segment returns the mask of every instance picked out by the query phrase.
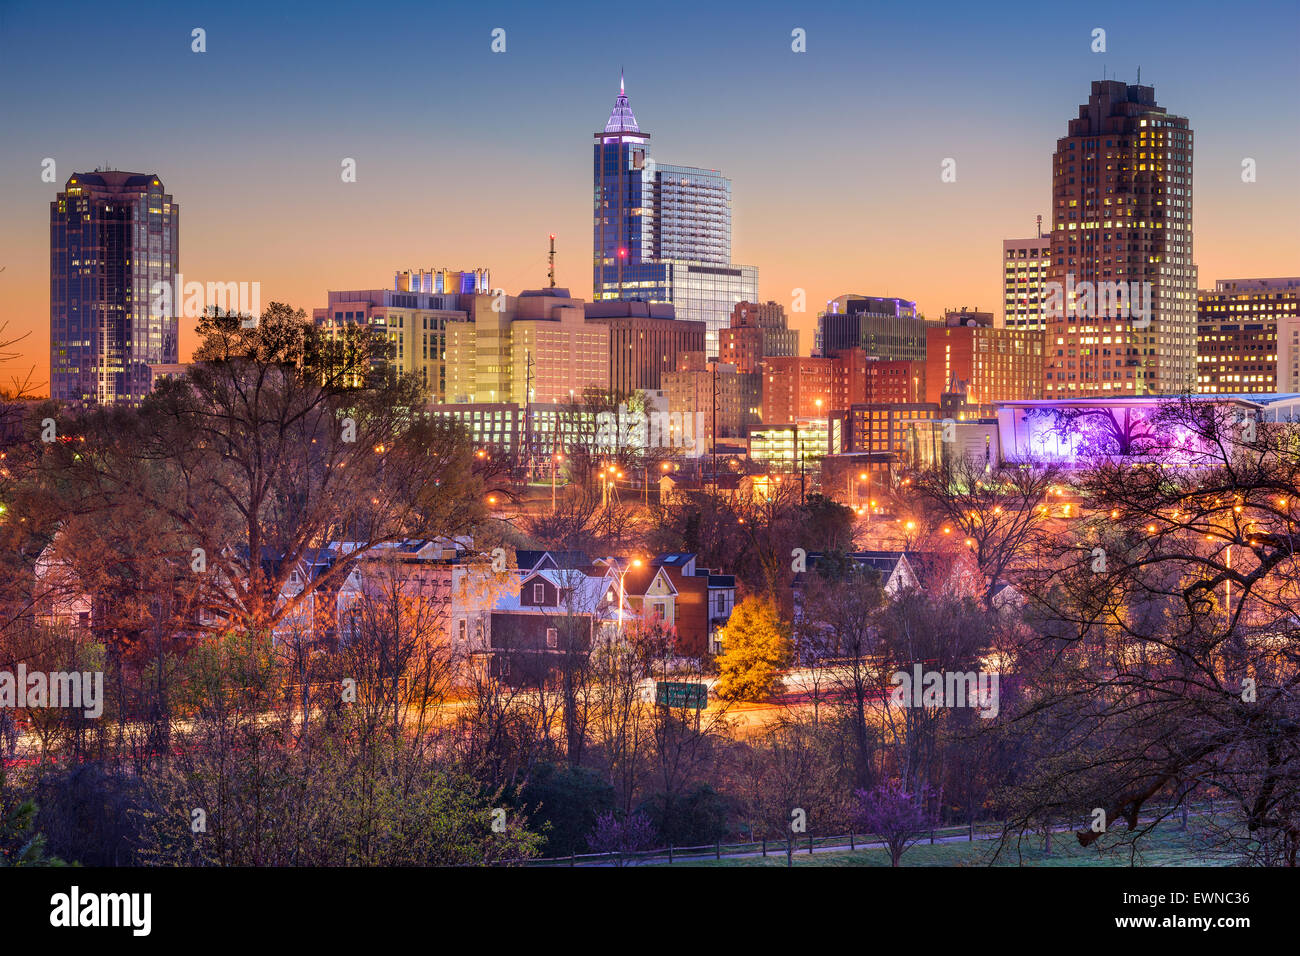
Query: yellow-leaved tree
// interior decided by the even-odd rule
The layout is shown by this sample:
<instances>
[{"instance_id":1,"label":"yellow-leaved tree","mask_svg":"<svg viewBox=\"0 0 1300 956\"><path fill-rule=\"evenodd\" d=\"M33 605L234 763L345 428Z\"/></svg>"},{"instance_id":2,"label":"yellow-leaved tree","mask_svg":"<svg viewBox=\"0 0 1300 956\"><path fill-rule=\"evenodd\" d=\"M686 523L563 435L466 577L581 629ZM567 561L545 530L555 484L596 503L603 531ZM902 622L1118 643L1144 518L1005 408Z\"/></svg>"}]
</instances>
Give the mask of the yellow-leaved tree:
<instances>
[{"instance_id":1,"label":"yellow-leaved tree","mask_svg":"<svg viewBox=\"0 0 1300 956\"><path fill-rule=\"evenodd\" d=\"M736 701L760 701L770 698L782 688L778 672L791 660L792 644L789 630L781 619L775 605L758 597L749 597L740 602L734 609L720 636L724 651L718 660L720 675L714 691L720 699Z\"/></svg>"}]
</instances>

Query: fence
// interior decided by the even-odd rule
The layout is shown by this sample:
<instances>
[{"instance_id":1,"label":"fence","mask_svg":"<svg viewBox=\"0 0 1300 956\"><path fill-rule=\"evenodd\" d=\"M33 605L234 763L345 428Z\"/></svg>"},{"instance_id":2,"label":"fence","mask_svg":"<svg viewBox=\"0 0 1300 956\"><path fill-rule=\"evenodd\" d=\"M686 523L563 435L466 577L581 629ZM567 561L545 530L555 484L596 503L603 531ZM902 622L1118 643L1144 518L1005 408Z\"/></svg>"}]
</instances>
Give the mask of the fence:
<instances>
[{"instance_id":1,"label":"fence","mask_svg":"<svg viewBox=\"0 0 1300 956\"><path fill-rule=\"evenodd\" d=\"M566 856L498 861L502 864L532 866L563 866L590 865L602 862L616 862L631 865L638 861L674 863L708 859L720 859L724 856L784 856L788 848L795 854L811 854L817 851L851 850L882 847L885 841L880 834L856 833L816 836L810 832L789 840L753 840L737 843L721 843L681 847L672 845L655 849L622 853L616 852L573 854ZM959 842L964 835L967 842L994 838L1007 831L1007 821L984 821L934 828L925 832L915 843ZM1153 808L1145 812L1140 822L1149 822L1164 815L1186 812L1187 817L1214 814L1214 801L1210 800L1202 809L1194 810L1190 806ZM1087 829L1091 824L1091 816L1086 816L1052 825L1053 833Z\"/></svg>"}]
</instances>

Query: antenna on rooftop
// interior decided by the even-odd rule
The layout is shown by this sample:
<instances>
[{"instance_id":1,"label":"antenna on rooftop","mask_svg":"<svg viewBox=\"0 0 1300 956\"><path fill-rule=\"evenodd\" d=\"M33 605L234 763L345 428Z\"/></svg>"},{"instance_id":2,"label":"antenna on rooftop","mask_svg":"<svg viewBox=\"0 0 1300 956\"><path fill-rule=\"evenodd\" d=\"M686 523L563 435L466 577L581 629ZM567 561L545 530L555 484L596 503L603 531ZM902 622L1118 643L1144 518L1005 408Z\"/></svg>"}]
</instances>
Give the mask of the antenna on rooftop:
<instances>
[{"instance_id":1,"label":"antenna on rooftop","mask_svg":"<svg viewBox=\"0 0 1300 956\"><path fill-rule=\"evenodd\" d=\"M555 288L555 257L556 253L555 246L555 234L549 234L550 244L548 260L549 262L548 275L550 288Z\"/></svg>"}]
</instances>

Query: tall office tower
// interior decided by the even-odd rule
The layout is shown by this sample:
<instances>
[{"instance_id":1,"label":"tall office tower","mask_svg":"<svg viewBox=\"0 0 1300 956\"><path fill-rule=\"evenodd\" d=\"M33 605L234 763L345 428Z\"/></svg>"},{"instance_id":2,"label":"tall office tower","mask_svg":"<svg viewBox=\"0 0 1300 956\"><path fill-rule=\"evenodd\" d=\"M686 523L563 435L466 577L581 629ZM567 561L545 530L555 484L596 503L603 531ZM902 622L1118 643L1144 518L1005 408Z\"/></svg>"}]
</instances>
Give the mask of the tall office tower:
<instances>
[{"instance_id":1,"label":"tall office tower","mask_svg":"<svg viewBox=\"0 0 1300 956\"><path fill-rule=\"evenodd\" d=\"M869 297L849 293L829 302L827 311L819 314L815 353L825 356L838 351L859 348L878 359L916 361L925 359L926 335L927 322L917 314L915 302L894 298Z\"/></svg>"},{"instance_id":2,"label":"tall office tower","mask_svg":"<svg viewBox=\"0 0 1300 956\"><path fill-rule=\"evenodd\" d=\"M757 267L731 264L731 183L716 170L657 163L648 153L649 134L639 128L620 79L620 92L605 128L595 135L594 157L593 260L593 300L630 299L673 304L678 319L701 321L706 325L706 349L710 355L718 355L718 338L736 303L757 299Z\"/></svg>"},{"instance_id":3,"label":"tall office tower","mask_svg":"<svg viewBox=\"0 0 1300 956\"><path fill-rule=\"evenodd\" d=\"M1218 280L1213 291L1203 291L1198 294L1197 391L1210 394L1291 393L1300 391L1300 277Z\"/></svg>"},{"instance_id":4,"label":"tall office tower","mask_svg":"<svg viewBox=\"0 0 1300 956\"><path fill-rule=\"evenodd\" d=\"M1042 311L1047 271L1051 258L1050 238L1041 235L1041 228L1040 235L1032 238L1003 240L1004 328L1029 329L1043 330L1045 326Z\"/></svg>"},{"instance_id":5,"label":"tall office tower","mask_svg":"<svg viewBox=\"0 0 1300 956\"><path fill-rule=\"evenodd\" d=\"M1044 306L1046 321L1045 398L1124 396L1185 393L1195 390L1197 269L1193 263L1192 234L1193 135L1186 118L1175 116L1156 104L1153 87L1098 80L1054 152L1052 253Z\"/></svg>"},{"instance_id":6,"label":"tall office tower","mask_svg":"<svg viewBox=\"0 0 1300 956\"><path fill-rule=\"evenodd\" d=\"M101 404L138 404L153 386L150 366L178 363L179 302L175 300L174 279L178 270L178 207L155 175L103 170L72 175L50 206L51 397L56 400ZM164 296L154 287L158 282L169 291Z\"/></svg>"}]
</instances>

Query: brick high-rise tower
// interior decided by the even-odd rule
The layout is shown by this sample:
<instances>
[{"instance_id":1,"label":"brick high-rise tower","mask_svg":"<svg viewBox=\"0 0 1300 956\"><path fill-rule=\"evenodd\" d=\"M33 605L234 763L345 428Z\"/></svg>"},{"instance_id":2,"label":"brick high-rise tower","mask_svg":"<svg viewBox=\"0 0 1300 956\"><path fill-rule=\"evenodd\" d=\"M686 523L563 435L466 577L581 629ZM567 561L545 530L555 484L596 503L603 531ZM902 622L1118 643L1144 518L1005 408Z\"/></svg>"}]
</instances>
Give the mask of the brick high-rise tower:
<instances>
[{"instance_id":1,"label":"brick high-rise tower","mask_svg":"<svg viewBox=\"0 0 1300 956\"><path fill-rule=\"evenodd\" d=\"M1189 392L1195 389L1197 274L1192 249L1192 191L1193 135L1186 118L1172 115L1155 103L1154 87L1104 81L1092 83L1089 101L1069 123L1068 135L1058 140L1053 160L1053 218L1046 298L1045 397L1124 396Z\"/></svg>"}]
</instances>

